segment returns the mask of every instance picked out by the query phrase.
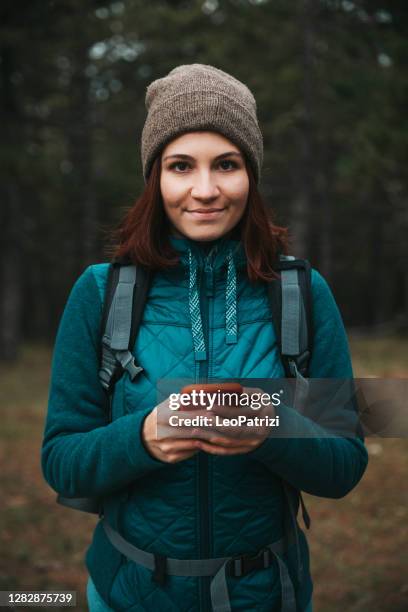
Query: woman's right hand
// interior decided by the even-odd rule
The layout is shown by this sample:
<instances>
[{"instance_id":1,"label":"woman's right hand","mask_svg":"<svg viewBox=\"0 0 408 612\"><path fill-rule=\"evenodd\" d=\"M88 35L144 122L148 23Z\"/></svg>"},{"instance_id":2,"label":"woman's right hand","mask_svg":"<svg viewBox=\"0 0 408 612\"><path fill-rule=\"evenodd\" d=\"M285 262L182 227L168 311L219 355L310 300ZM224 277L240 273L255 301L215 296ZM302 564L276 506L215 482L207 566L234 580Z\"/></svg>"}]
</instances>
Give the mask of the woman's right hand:
<instances>
[{"instance_id":1,"label":"woman's right hand","mask_svg":"<svg viewBox=\"0 0 408 612\"><path fill-rule=\"evenodd\" d=\"M171 412L168 405L169 397L162 402L162 403L155 407L151 413L145 418L142 429L142 439L145 446L149 453L155 458L167 463L176 463L191 457L198 452L200 442L196 439L175 437L164 433L168 428L168 417Z\"/></svg>"}]
</instances>

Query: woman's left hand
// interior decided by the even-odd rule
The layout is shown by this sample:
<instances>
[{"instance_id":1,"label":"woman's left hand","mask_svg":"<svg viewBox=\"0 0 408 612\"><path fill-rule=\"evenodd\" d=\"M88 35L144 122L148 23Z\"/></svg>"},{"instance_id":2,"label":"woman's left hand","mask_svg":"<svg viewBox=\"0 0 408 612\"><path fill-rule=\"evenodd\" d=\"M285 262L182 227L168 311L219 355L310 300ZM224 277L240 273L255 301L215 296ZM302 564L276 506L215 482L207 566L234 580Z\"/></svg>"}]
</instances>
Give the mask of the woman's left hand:
<instances>
[{"instance_id":1,"label":"woman's left hand","mask_svg":"<svg viewBox=\"0 0 408 612\"><path fill-rule=\"evenodd\" d=\"M249 406L227 406L215 405L210 413L213 417L213 422L218 415L218 423L207 427L194 428L191 435L197 439L197 447L201 450L216 455L227 455L244 454L254 450L265 440L270 429L269 419L275 417L274 405L270 404L255 410ZM224 419L235 419L239 416L245 416L249 424L255 419L258 424L229 425ZM244 387L243 392L249 395L265 394L263 389Z\"/></svg>"}]
</instances>

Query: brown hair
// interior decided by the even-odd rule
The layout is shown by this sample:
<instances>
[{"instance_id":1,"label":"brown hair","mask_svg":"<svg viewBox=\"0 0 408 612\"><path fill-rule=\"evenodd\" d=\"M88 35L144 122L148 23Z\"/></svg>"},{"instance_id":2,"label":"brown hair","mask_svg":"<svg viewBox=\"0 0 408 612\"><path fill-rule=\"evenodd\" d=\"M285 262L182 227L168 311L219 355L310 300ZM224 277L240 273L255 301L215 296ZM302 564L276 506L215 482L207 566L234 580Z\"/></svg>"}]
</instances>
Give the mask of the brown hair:
<instances>
[{"instance_id":1,"label":"brown hair","mask_svg":"<svg viewBox=\"0 0 408 612\"><path fill-rule=\"evenodd\" d=\"M160 188L161 156L158 154L154 162L143 192L126 214L112 235L114 246L109 250L115 259L128 258L134 263L156 270L176 265L179 260L178 254L171 245L168 239L170 232L170 224L164 209ZM251 281L263 280L267 281L277 277L274 267L279 253L288 254L288 229L273 224L271 216L260 194L250 165L246 163L249 180L249 192L247 205L244 214L232 232L233 236L242 240L247 259L247 274Z\"/></svg>"}]
</instances>

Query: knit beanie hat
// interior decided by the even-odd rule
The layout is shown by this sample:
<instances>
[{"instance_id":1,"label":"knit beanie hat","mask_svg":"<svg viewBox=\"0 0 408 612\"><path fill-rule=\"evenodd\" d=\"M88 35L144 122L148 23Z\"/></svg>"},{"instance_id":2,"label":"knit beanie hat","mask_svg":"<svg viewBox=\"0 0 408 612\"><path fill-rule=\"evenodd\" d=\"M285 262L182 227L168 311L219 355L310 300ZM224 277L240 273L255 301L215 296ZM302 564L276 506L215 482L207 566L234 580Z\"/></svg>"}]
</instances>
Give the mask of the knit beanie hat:
<instances>
[{"instance_id":1,"label":"knit beanie hat","mask_svg":"<svg viewBox=\"0 0 408 612\"><path fill-rule=\"evenodd\" d=\"M151 82L146 91L146 106L148 113L142 133L141 152L144 179L146 183L154 160L164 146L177 136L190 131L217 131L237 145L246 155L254 173L255 179L259 184L263 155L263 140L257 119L255 98L246 85L227 73L210 65L194 64L176 66L167 76Z\"/></svg>"}]
</instances>

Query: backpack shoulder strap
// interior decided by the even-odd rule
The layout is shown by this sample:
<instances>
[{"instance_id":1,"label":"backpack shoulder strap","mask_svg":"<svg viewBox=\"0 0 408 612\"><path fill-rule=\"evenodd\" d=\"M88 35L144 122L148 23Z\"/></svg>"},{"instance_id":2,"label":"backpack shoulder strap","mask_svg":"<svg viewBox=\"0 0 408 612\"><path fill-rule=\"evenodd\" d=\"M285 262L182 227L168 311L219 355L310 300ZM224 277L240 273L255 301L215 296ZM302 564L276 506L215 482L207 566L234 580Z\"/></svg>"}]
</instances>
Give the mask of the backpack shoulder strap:
<instances>
[{"instance_id":1,"label":"backpack shoulder strap","mask_svg":"<svg viewBox=\"0 0 408 612\"><path fill-rule=\"evenodd\" d=\"M132 351L140 324L150 282L150 273L141 266L135 266L130 261L113 261L109 270L103 312L101 330L101 365L99 373L100 382L109 395L113 393L114 385L126 369L132 381L144 369L137 365L133 356Z\"/></svg>"},{"instance_id":2,"label":"backpack shoulder strap","mask_svg":"<svg viewBox=\"0 0 408 612\"><path fill-rule=\"evenodd\" d=\"M305 379L309 374L309 365L312 351L313 333L312 322L311 267L307 260L296 259L292 256L281 255L276 269L280 277L268 284L268 294L279 350L286 376L296 378L296 396L307 392L308 383ZM310 529L311 521L300 491L282 479L282 484L288 506L289 513L285 518L285 531L287 535L291 530L295 533L298 564L298 582L302 580L303 571L298 534L297 514L300 503L304 523L307 529Z\"/></svg>"},{"instance_id":3,"label":"backpack shoulder strap","mask_svg":"<svg viewBox=\"0 0 408 612\"><path fill-rule=\"evenodd\" d=\"M99 379L108 396L108 422L112 421L112 397L114 386L126 369L133 380L143 368L136 365L132 352L140 324L150 282L151 277L150 273L141 267L135 266L128 260L114 260L109 267L101 324L101 345ZM98 497L80 498L68 498L57 494L57 502L67 507L74 509L97 514L101 517L103 512L103 499Z\"/></svg>"},{"instance_id":4,"label":"backpack shoulder strap","mask_svg":"<svg viewBox=\"0 0 408 612\"><path fill-rule=\"evenodd\" d=\"M303 377L307 377L312 349L313 332L312 325L311 268L308 261L281 255L279 263L276 268L280 278L268 283L268 295L280 353L286 376L293 377L299 374Z\"/></svg>"}]
</instances>

